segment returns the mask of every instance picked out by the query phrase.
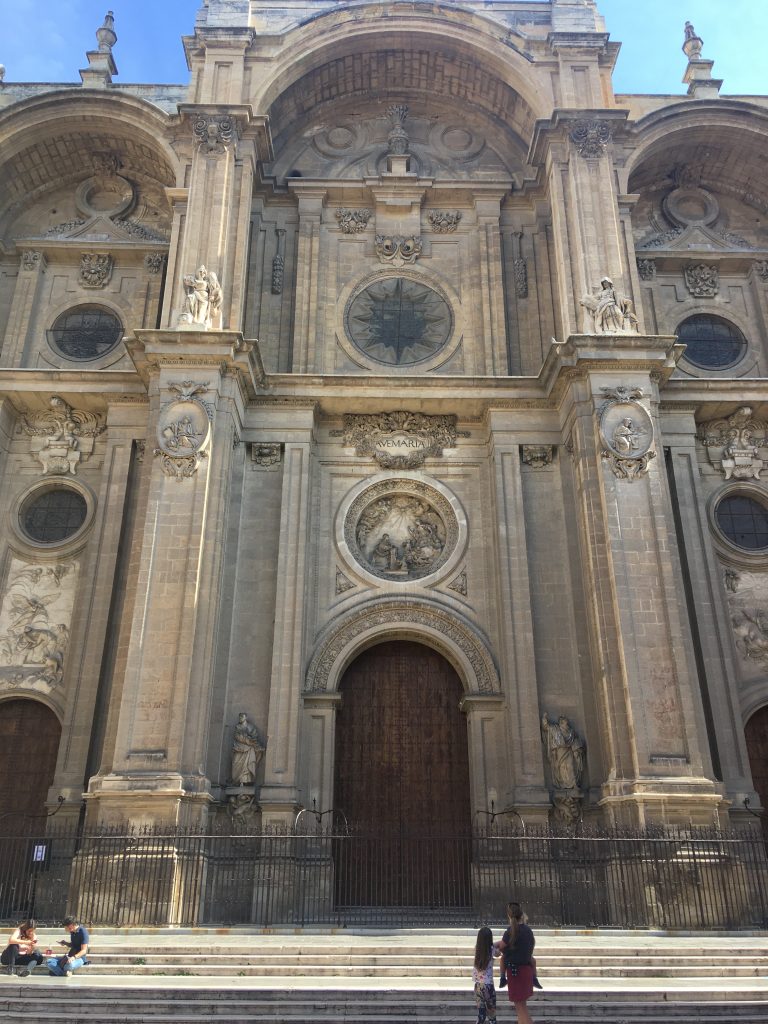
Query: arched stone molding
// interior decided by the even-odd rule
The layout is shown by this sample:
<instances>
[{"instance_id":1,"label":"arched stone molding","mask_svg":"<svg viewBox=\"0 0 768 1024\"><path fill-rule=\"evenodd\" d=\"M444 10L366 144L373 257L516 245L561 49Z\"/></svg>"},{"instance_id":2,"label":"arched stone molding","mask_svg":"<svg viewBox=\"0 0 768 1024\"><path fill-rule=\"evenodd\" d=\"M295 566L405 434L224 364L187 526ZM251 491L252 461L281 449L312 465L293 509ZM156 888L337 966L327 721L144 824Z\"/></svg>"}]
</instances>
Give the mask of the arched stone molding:
<instances>
[{"instance_id":1,"label":"arched stone molding","mask_svg":"<svg viewBox=\"0 0 768 1024\"><path fill-rule=\"evenodd\" d=\"M423 643L442 654L458 672L467 694L501 695L501 686L497 667L486 638L464 617L434 602L405 598L385 598L371 601L356 608L328 626L319 639L307 670L304 689L305 695L338 691L340 681L346 668L362 651L386 639L408 639Z\"/></svg>"},{"instance_id":2,"label":"arched stone molding","mask_svg":"<svg viewBox=\"0 0 768 1024\"><path fill-rule=\"evenodd\" d=\"M714 137L721 141L731 135L768 147L768 112L765 108L743 101L722 98L715 101L684 102L665 107L646 116L632 125L626 141L632 148L623 167L618 169L622 190L629 191L630 178L644 163L658 154L673 149L678 143L695 142L698 135L702 141L711 142Z\"/></svg>"},{"instance_id":3,"label":"arched stone molding","mask_svg":"<svg viewBox=\"0 0 768 1024\"><path fill-rule=\"evenodd\" d=\"M62 729L64 725L64 714L62 706L52 700L44 694L35 691L35 692L21 688L15 689L11 689L0 692L0 705L10 701L27 700L42 704L46 707L54 714Z\"/></svg>"},{"instance_id":4,"label":"arched stone molding","mask_svg":"<svg viewBox=\"0 0 768 1024\"><path fill-rule=\"evenodd\" d=\"M518 94L530 113L530 129L534 120L548 115L554 103L548 75L543 72L537 76L532 75L532 59L524 54L525 40L497 22L476 13L443 4L433 5L426 13L410 7L394 8L384 23L378 6L372 4L329 10L286 34L281 55L250 98L255 110L268 111L281 95L305 75L338 58L383 49L424 47L431 50L447 44L453 52L460 48L482 68ZM390 86L393 95L404 89L394 80Z\"/></svg>"},{"instance_id":5,"label":"arched stone molding","mask_svg":"<svg viewBox=\"0 0 768 1024\"><path fill-rule=\"evenodd\" d=\"M740 704L742 719L742 727L745 728L751 717L768 704L768 675L751 681L740 689Z\"/></svg>"}]
</instances>

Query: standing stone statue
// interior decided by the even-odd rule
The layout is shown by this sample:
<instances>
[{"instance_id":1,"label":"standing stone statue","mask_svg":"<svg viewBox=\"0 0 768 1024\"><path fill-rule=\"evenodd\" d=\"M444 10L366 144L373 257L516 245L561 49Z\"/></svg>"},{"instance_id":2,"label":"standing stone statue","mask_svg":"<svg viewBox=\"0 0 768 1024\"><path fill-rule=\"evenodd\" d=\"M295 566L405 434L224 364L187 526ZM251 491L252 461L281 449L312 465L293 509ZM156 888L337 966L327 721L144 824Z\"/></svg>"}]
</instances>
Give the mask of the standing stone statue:
<instances>
[{"instance_id":1,"label":"standing stone statue","mask_svg":"<svg viewBox=\"0 0 768 1024\"><path fill-rule=\"evenodd\" d=\"M582 789L586 748L584 742L579 736L566 716L561 715L555 723L545 712L541 720L541 734L550 770L553 788L553 801L555 809L555 820L558 824L571 827L577 823L581 815Z\"/></svg>"},{"instance_id":2,"label":"standing stone statue","mask_svg":"<svg viewBox=\"0 0 768 1024\"><path fill-rule=\"evenodd\" d=\"M587 295L579 303L588 310L593 320L594 332L598 334L633 333L638 332L638 321L632 301L619 293L614 286L612 279L606 276L601 279L599 287L595 289L595 293Z\"/></svg>"},{"instance_id":3,"label":"standing stone statue","mask_svg":"<svg viewBox=\"0 0 768 1024\"><path fill-rule=\"evenodd\" d=\"M249 723L246 713L240 713L234 731L231 758L230 780L234 786L250 786L254 784L258 767L264 756L265 750L256 727Z\"/></svg>"},{"instance_id":4,"label":"standing stone statue","mask_svg":"<svg viewBox=\"0 0 768 1024\"><path fill-rule=\"evenodd\" d=\"M186 292L186 309L181 318L180 323L193 324L208 330L215 324L219 326L223 295L221 285L216 274L202 265L193 274L185 275L183 281Z\"/></svg>"}]
</instances>

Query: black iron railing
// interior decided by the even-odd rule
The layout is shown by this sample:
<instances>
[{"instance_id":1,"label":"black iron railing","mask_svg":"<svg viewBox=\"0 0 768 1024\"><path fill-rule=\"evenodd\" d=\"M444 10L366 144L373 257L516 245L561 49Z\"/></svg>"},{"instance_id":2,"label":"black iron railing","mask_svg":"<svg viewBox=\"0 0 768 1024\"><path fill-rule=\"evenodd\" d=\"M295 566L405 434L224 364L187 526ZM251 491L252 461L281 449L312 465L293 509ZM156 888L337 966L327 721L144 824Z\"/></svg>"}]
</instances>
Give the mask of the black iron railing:
<instances>
[{"instance_id":1,"label":"black iron railing","mask_svg":"<svg viewBox=\"0 0 768 1024\"><path fill-rule=\"evenodd\" d=\"M63 831L0 837L0 920L13 921L34 915L41 923L53 923L72 912L91 925L122 927L232 925L277 926L327 925L468 926L498 919L508 899L520 900L538 926L645 928L736 929L768 927L768 860L762 832L695 829L585 832L566 835L534 830L506 831L493 827L461 835L370 834L346 830L310 829L305 831L220 833L189 830L121 830Z\"/></svg>"}]
</instances>

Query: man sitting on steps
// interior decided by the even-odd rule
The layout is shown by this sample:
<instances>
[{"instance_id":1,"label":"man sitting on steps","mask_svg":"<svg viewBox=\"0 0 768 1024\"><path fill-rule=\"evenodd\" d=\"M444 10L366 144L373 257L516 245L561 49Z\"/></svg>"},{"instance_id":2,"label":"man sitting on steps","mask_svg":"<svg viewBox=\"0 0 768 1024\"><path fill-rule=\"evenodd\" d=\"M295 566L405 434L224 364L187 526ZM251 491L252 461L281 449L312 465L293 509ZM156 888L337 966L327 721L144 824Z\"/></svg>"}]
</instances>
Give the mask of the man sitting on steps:
<instances>
[{"instance_id":1,"label":"man sitting on steps","mask_svg":"<svg viewBox=\"0 0 768 1024\"><path fill-rule=\"evenodd\" d=\"M86 956L89 944L89 935L87 930L77 922L76 918L67 916L63 921L64 927L70 934L70 940L60 940L60 945L68 946L69 950L68 954L57 958L53 957L47 961L50 976L58 976L71 977L74 971L88 963Z\"/></svg>"}]
</instances>

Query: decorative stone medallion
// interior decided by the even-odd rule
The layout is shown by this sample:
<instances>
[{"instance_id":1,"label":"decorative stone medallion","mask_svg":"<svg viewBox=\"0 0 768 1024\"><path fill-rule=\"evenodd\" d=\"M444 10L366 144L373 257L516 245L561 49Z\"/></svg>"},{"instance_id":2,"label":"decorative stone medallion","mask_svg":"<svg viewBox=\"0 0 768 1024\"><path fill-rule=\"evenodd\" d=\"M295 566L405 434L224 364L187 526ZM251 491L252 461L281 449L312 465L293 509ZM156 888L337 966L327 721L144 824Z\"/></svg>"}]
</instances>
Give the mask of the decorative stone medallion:
<instances>
[{"instance_id":1,"label":"decorative stone medallion","mask_svg":"<svg viewBox=\"0 0 768 1024\"><path fill-rule=\"evenodd\" d=\"M455 513L446 498L435 489L418 480L406 479L393 479L379 482L364 490L350 506L344 524L345 541L353 557L366 571L382 579L401 582L410 582L432 574L445 564L457 545L459 529Z\"/></svg>"},{"instance_id":2,"label":"decorative stone medallion","mask_svg":"<svg viewBox=\"0 0 768 1024\"><path fill-rule=\"evenodd\" d=\"M189 381L170 383L169 388L179 396L163 406L158 419L156 456L162 456L162 467L165 474L177 480L192 476L196 471L201 460L207 456L206 448L210 438L211 430L209 412L197 395L207 391L207 384L199 384Z\"/></svg>"},{"instance_id":3,"label":"decorative stone medallion","mask_svg":"<svg viewBox=\"0 0 768 1024\"><path fill-rule=\"evenodd\" d=\"M445 346L452 333L453 319L450 307L444 297L428 285L408 277L387 277L375 281L352 297L345 310L345 326L347 334L359 351L369 358L385 365L407 366L431 358Z\"/></svg>"},{"instance_id":4,"label":"decorative stone medallion","mask_svg":"<svg viewBox=\"0 0 768 1024\"><path fill-rule=\"evenodd\" d=\"M620 479L633 480L647 472L648 463L657 454L652 450L653 438L653 427L649 414L637 400L644 394L641 389L621 386L617 388L602 388L607 398L599 413L599 432L604 448L601 454L610 464L615 476Z\"/></svg>"}]
</instances>

